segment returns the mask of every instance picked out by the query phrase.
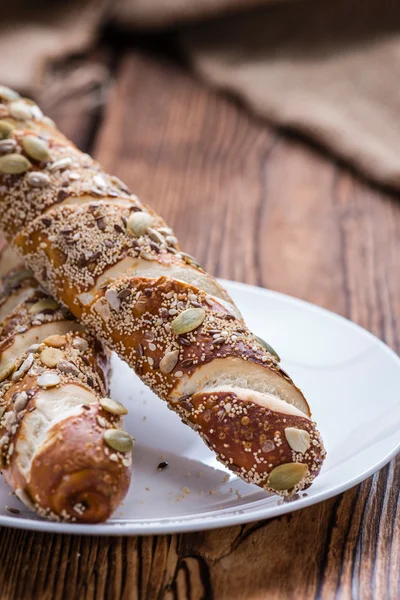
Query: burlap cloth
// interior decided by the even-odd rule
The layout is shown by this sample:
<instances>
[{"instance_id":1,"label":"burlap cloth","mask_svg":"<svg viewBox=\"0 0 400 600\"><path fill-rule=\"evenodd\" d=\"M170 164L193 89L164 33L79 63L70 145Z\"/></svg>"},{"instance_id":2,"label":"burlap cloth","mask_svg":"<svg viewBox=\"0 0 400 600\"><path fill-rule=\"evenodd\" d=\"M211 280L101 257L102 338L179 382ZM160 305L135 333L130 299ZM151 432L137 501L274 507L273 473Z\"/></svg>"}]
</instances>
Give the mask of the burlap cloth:
<instances>
[{"instance_id":1,"label":"burlap cloth","mask_svg":"<svg viewBox=\"0 0 400 600\"><path fill-rule=\"evenodd\" d=\"M55 63L72 54L86 51L94 42L100 28L107 20L134 33L137 29L175 27L177 39L195 69L207 82L236 94L252 111L274 123L290 127L309 136L377 182L400 189L400 0L303 0L279 2L268 0L101 0L84 0L77 2L62 0L4 2L0 0L0 82L39 97Z\"/></svg>"}]
</instances>

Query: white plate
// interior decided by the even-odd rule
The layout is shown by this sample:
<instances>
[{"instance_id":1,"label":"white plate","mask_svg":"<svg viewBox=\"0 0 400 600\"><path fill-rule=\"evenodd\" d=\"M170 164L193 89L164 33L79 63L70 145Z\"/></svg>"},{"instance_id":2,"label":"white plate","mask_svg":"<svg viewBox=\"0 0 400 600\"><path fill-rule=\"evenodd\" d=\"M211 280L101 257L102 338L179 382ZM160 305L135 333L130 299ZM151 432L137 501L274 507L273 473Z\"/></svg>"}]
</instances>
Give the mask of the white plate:
<instances>
[{"instance_id":1,"label":"white plate","mask_svg":"<svg viewBox=\"0 0 400 600\"><path fill-rule=\"evenodd\" d=\"M126 427L136 438L133 482L123 505L107 524L90 526L48 522L33 516L9 492L4 482L0 481L0 525L55 532L106 535L170 533L214 528L269 518L308 506L331 497L357 484L385 465L400 449L400 360L389 348L372 335L349 321L316 306L281 294L234 282L223 282L241 309L250 328L279 350L283 365L306 394L324 439L328 454L322 472L310 489L297 499L286 502L238 479L219 464L197 435L145 387L141 383L125 364L115 358L112 388L112 396L130 407L130 413L126 420ZM21 515L12 515L5 509L6 505L20 509ZM170 464L166 470L159 472L156 466L163 460Z\"/></svg>"}]
</instances>

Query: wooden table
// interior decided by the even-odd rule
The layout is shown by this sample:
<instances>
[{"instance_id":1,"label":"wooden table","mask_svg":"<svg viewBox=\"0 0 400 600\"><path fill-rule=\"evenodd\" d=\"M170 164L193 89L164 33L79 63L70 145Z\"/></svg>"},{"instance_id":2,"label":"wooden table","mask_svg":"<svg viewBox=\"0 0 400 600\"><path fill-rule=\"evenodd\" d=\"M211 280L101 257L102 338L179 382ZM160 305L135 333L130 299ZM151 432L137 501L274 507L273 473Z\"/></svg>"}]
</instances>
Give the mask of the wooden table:
<instances>
[{"instance_id":1,"label":"wooden table","mask_svg":"<svg viewBox=\"0 0 400 600\"><path fill-rule=\"evenodd\" d=\"M184 247L218 276L264 286L303 298L339 313L364 326L398 351L400 335L400 200L375 189L318 150L256 121L231 101L208 90L178 66L129 47L115 55L94 56L113 69L115 81L104 112L89 109L84 102L71 96L51 108L64 131L103 162L104 166L125 180L136 193L157 209L176 230ZM0 529L0 599L6 599L187 599L272 599L400 598L400 532L399 503L400 459L396 460L363 484L331 500L293 514L258 523L193 534L136 538L105 538L73 537Z\"/></svg>"}]
</instances>

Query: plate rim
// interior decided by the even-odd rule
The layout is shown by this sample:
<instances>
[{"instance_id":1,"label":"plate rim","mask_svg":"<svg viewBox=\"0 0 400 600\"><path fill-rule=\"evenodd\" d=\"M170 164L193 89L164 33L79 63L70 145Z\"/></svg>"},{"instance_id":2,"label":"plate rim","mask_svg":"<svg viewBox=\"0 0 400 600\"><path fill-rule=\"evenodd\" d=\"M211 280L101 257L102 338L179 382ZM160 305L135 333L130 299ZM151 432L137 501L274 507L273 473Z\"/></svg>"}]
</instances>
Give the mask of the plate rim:
<instances>
[{"instance_id":1,"label":"plate rim","mask_svg":"<svg viewBox=\"0 0 400 600\"><path fill-rule=\"evenodd\" d=\"M195 532L220 528L273 518L308 507L336 496L359 484L383 468L394 457L400 452L400 441L381 460L362 472L338 486L333 485L313 496L305 496L292 501L282 502L272 507L261 506L255 509L246 508L230 509L228 513L221 509L214 515L189 515L182 517L170 518L166 517L161 520L151 519L137 523L120 521L107 522L100 524L89 525L50 521L4 515L0 515L0 527L6 527L57 534L100 536L138 536ZM283 300L288 303L303 306L332 319L343 321L347 327L355 328L358 332L375 342L400 366L400 357L386 344L371 332L347 318L316 304L281 292L250 284L218 278L222 285L228 288L244 289L259 294L265 294Z\"/></svg>"}]
</instances>

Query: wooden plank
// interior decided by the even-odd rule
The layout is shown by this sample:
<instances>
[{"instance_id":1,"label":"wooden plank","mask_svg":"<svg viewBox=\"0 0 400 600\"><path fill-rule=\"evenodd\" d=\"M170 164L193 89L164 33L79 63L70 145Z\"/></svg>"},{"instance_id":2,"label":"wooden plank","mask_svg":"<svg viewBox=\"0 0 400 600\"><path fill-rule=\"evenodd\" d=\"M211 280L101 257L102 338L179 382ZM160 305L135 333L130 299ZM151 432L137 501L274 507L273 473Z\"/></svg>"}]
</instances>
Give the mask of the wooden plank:
<instances>
[{"instance_id":1,"label":"wooden plank","mask_svg":"<svg viewBox=\"0 0 400 600\"><path fill-rule=\"evenodd\" d=\"M280 135L248 116L240 107L208 90L175 67L133 52L125 55L95 148L97 157L172 224L186 249L216 275L267 286L317 303L352 318L399 350L400 282L396 276L400 258L400 202L373 189L325 157L296 140ZM137 538L74 538L2 529L0 540L0 598L40 598L207 599L249 598L253 600L270 599L398 598L400 586L400 519L395 519L399 509L400 460L396 460L365 483L342 495L308 509L265 522L194 534Z\"/></svg>"}]
</instances>

